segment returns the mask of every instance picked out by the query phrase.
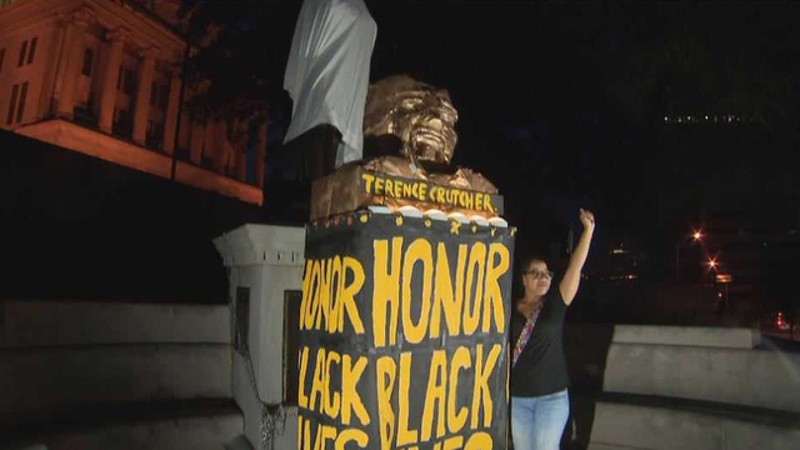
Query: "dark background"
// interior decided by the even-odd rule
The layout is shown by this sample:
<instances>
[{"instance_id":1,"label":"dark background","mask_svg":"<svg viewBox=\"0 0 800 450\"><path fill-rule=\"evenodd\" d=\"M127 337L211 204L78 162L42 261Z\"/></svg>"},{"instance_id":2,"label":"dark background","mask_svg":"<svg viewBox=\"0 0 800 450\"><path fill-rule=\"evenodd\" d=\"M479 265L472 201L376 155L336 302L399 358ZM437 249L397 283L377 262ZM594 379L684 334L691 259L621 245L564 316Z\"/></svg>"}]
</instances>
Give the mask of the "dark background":
<instances>
[{"instance_id":1,"label":"dark background","mask_svg":"<svg viewBox=\"0 0 800 450\"><path fill-rule=\"evenodd\" d=\"M800 187L794 173L798 164L798 60L800 37L798 5L791 2L563 2L442 0L438 1L366 1L379 28L370 70L372 81L401 71L448 89L459 114L455 163L481 172L497 185L505 200L507 220L518 228L517 255L534 252L549 256L554 267L562 266L580 230L577 207L593 209L598 225L581 295L596 298L593 315L636 298L713 296L713 273L702 263L717 256L721 272L732 273L739 296L763 309L797 309L792 273L800 256ZM197 7L186 34L192 39L211 22L221 25L220 41L192 62L191 70L215 80L209 105L241 96L264 100L269 132L264 206L257 208L96 161L8 137L3 190L3 221L9 227L8 270L3 289L15 296L57 290L55 286L74 286L60 295L225 298L225 276L210 239L246 221L304 224L309 186L284 180L282 138L290 119L291 102L281 83L300 1L183 1L187 8ZM45 262L64 268L56 282L43 283L31 268ZM670 294L687 283L703 287L686 294ZM115 271L114 263L130 259L131 272ZM701 245L688 238L693 229L705 230ZM110 293L122 283L130 293ZM80 279L92 284L88 291L78 287ZM629 284L619 276L635 275Z\"/></svg>"}]
</instances>

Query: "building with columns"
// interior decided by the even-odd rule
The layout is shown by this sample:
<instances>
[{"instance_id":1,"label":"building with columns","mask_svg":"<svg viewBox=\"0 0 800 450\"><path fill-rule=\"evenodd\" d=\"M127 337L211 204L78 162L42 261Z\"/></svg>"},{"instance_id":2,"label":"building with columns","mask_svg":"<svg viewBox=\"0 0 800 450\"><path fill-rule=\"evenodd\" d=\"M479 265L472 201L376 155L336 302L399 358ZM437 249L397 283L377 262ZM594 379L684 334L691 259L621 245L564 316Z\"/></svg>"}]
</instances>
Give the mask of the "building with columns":
<instances>
[{"instance_id":1,"label":"building with columns","mask_svg":"<svg viewBox=\"0 0 800 450\"><path fill-rule=\"evenodd\" d=\"M179 0L0 0L0 127L11 131L118 164L255 204L262 204L266 131L266 126L244 121L216 122L195 120L181 104L190 94L182 93L183 75L181 71L188 44L175 25Z\"/></svg>"}]
</instances>

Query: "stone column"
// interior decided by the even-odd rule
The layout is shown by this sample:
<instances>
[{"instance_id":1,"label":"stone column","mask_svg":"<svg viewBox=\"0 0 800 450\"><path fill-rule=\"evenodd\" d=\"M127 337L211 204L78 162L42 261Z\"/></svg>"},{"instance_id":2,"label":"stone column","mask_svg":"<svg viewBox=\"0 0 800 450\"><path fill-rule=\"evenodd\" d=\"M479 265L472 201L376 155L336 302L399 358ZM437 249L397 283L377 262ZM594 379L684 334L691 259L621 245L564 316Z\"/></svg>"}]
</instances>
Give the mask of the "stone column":
<instances>
[{"instance_id":1,"label":"stone column","mask_svg":"<svg viewBox=\"0 0 800 450\"><path fill-rule=\"evenodd\" d=\"M285 355L283 348L291 343L283 341L290 335L283 330L298 326L294 322L286 324L284 319L290 311L284 308L299 307L303 281L305 228L299 227L245 224L216 238L213 242L229 275L229 291L234 303L230 309L233 320L234 345L232 374L233 396L248 424L263 421L261 401L273 405L286 402L291 390L297 392L297 350ZM273 448L297 448L297 407L285 403L286 421L274 429L272 440ZM262 448L261 427L248 427L243 431L253 448ZM246 344L249 354L241 351Z\"/></svg>"},{"instance_id":2,"label":"stone column","mask_svg":"<svg viewBox=\"0 0 800 450\"><path fill-rule=\"evenodd\" d=\"M112 132L114 109L116 105L117 91L117 84L119 73L122 63L124 46L129 37L127 32L124 28L120 27L116 29L108 32L106 36L109 41L109 50L100 97L99 127L108 134Z\"/></svg>"},{"instance_id":3,"label":"stone column","mask_svg":"<svg viewBox=\"0 0 800 450\"><path fill-rule=\"evenodd\" d=\"M158 54L158 49L151 47L140 52L141 60L138 69L137 84L137 88L133 126L133 140L141 145L145 145L146 135L145 137L150 101L149 103L152 82L154 73L156 55Z\"/></svg>"},{"instance_id":4,"label":"stone column","mask_svg":"<svg viewBox=\"0 0 800 450\"><path fill-rule=\"evenodd\" d=\"M164 136L163 149L168 154L172 154L174 151L176 132L178 125L178 114L182 105L179 105L181 88L183 81L179 69L176 68L171 71L169 94L165 120L164 125Z\"/></svg>"},{"instance_id":5,"label":"stone column","mask_svg":"<svg viewBox=\"0 0 800 450\"><path fill-rule=\"evenodd\" d=\"M255 164L256 183L257 187L262 188L264 183L265 160L267 136L267 125L266 120L259 128L257 136L257 142Z\"/></svg>"},{"instance_id":6,"label":"stone column","mask_svg":"<svg viewBox=\"0 0 800 450\"><path fill-rule=\"evenodd\" d=\"M65 32L62 50L62 64L60 73L62 74L60 95L57 104L57 116L72 118L74 114L76 87L84 50L84 38L87 26L94 17L93 11L84 6L65 17Z\"/></svg>"}]
</instances>

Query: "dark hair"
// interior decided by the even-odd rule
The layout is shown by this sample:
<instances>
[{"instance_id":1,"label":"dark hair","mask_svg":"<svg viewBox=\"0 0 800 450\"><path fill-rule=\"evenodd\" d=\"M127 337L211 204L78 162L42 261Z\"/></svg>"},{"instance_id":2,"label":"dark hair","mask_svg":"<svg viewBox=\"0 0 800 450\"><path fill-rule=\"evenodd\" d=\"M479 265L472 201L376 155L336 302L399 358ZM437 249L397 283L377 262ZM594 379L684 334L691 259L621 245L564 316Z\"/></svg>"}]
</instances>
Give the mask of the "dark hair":
<instances>
[{"instance_id":1,"label":"dark hair","mask_svg":"<svg viewBox=\"0 0 800 450\"><path fill-rule=\"evenodd\" d=\"M539 254L531 253L533 254L527 254L520 259L517 272L518 274L517 279L513 285L512 298L514 303L521 298L524 293L524 285L522 280L526 271L527 271L531 263L538 261L544 262L549 268L549 264L546 258Z\"/></svg>"},{"instance_id":2,"label":"dark hair","mask_svg":"<svg viewBox=\"0 0 800 450\"><path fill-rule=\"evenodd\" d=\"M521 259L518 272L520 277L521 278L528 269L531 263L536 261L540 261L544 263L549 267L550 266L546 258L538 254L530 254L525 256Z\"/></svg>"}]
</instances>

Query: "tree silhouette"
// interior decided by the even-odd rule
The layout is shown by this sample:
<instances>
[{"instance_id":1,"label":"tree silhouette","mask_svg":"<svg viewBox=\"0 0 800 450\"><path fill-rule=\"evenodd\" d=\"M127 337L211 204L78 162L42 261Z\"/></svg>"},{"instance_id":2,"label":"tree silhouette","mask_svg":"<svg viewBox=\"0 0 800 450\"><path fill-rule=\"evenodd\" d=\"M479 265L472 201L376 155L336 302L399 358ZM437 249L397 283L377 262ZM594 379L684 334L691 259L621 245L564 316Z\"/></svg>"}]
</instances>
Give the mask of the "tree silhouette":
<instances>
[{"instance_id":1,"label":"tree silhouette","mask_svg":"<svg viewBox=\"0 0 800 450\"><path fill-rule=\"evenodd\" d=\"M255 1L249 0L230 2L207 0L183 0L179 15L185 20L187 37L194 46L188 62L188 71L192 88L190 107L200 117L266 118L269 109L285 98L282 89L283 75L297 12L301 3L297 1Z\"/></svg>"}]
</instances>

